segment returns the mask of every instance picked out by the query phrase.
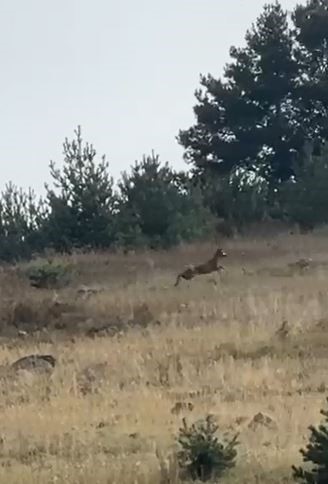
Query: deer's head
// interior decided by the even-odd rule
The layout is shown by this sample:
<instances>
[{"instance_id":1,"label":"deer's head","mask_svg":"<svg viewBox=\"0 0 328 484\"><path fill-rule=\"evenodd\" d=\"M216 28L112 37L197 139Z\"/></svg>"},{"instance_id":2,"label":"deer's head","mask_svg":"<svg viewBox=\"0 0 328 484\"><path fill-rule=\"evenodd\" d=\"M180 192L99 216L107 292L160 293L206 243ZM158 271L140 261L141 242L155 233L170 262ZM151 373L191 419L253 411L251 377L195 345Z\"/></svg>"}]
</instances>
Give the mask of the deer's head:
<instances>
[{"instance_id":1,"label":"deer's head","mask_svg":"<svg viewBox=\"0 0 328 484\"><path fill-rule=\"evenodd\" d=\"M216 258L225 257L227 256L227 253L225 252L220 248L215 252L215 256Z\"/></svg>"}]
</instances>

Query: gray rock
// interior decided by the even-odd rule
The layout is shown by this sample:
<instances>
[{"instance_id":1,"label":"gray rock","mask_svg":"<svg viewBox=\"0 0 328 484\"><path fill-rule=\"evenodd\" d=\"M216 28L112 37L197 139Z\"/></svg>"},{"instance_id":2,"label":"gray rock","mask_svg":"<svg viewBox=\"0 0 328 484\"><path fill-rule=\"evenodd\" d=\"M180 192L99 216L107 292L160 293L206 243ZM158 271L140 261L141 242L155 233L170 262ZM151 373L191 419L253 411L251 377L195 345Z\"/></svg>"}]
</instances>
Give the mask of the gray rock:
<instances>
[{"instance_id":1,"label":"gray rock","mask_svg":"<svg viewBox=\"0 0 328 484\"><path fill-rule=\"evenodd\" d=\"M37 371L52 372L55 367L56 363L56 359L51 355L30 355L19 359L11 365L11 369L15 371L24 370L33 371Z\"/></svg>"}]
</instances>

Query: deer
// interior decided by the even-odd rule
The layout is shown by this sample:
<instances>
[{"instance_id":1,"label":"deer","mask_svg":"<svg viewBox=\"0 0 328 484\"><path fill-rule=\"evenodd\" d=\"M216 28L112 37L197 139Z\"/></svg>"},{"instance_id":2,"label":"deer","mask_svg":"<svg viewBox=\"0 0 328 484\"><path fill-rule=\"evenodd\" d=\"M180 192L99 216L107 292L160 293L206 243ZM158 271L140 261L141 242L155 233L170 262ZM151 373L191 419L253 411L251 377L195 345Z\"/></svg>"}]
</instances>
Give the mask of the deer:
<instances>
[{"instance_id":1,"label":"deer","mask_svg":"<svg viewBox=\"0 0 328 484\"><path fill-rule=\"evenodd\" d=\"M220 272L224 270L224 267L218 264L219 259L228 256L221 248L218 248L215 253L211 259L204 263L196 266L190 266L182 272L178 274L175 284L175 287L177 287L182 279L189 281L198 275L202 275L209 274L215 272Z\"/></svg>"}]
</instances>

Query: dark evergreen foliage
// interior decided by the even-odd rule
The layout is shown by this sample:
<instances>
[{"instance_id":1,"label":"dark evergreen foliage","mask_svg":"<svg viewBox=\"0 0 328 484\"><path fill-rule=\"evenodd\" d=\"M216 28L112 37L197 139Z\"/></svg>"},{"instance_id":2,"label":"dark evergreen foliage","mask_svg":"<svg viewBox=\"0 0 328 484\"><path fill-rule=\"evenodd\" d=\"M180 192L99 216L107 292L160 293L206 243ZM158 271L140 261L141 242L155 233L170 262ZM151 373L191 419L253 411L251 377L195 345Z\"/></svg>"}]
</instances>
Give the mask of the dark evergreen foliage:
<instances>
[{"instance_id":1,"label":"dark evergreen foliage","mask_svg":"<svg viewBox=\"0 0 328 484\"><path fill-rule=\"evenodd\" d=\"M178 461L181 471L182 478L195 480L199 480L204 482L213 479L220 479L227 471L235 466L235 460L237 455L236 446L238 445L237 436L227 442L220 442L217 436L218 427L215 423L212 416L207 416L207 418L189 426L183 418L183 427L179 429L179 433L178 442L181 448L177 455Z\"/></svg>"},{"instance_id":2,"label":"dark evergreen foliage","mask_svg":"<svg viewBox=\"0 0 328 484\"><path fill-rule=\"evenodd\" d=\"M308 140L315 142L316 154L320 154L320 148L328 137L328 17L328 0L309 0L303 5L298 5L295 9L292 16L295 28L295 37L298 44L298 48L296 52L299 69L299 81L294 93L295 105Z\"/></svg>"},{"instance_id":3,"label":"dark evergreen foliage","mask_svg":"<svg viewBox=\"0 0 328 484\"><path fill-rule=\"evenodd\" d=\"M232 47L230 51L232 61L225 67L223 79L217 79L211 75L201 76L201 89L196 91L197 104L194 108L197 123L188 130L180 131L178 139L185 149L185 159L200 171L213 165L218 173L231 173L236 167L250 169L266 177L274 187L294 175L293 167L298 154L308 141L312 141L318 149L327 137L328 119L327 113L328 101L327 76L328 56L327 43L328 21L327 0L309 0L307 4L297 6L292 16L293 26L289 27L287 14L278 1L265 5L263 12L245 36L246 46L242 48Z\"/></svg>"},{"instance_id":4,"label":"dark evergreen foliage","mask_svg":"<svg viewBox=\"0 0 328 484\"><path fill-rule=\"evenodd\" d=\"M193 186L187 177L173 171L167 163L162 164L158 156L153 153L149 156L144 156L141 162L136 162L129 173L123 173L119 186L119 197L120 201L118 222L119 226L119 231L124 242L129 244L150 246L154 248L162 246L167 247L185 241L198 239L210 234L214 226L214 219L209 210L204 207L202 194L198 186Z\"/></svg>"},{"instance_id":5,"label":"dark evergreen foliage","mask_svg":"<svg viewBox=\"0 0 328 484\"><path fill-rule=\"evenodd\" d=\"M17 187L12 183L9 183L1 194L0 199L0 260L5 261L17 261L23 258L30 258L33 253L44 248L45 242L42 231L47 215L47 210L43 201L37 198L33 190L25 192Z\"/></svg>"},{"instance_id":6,"label":"dark evergreen foliage","mask_svg":"<svg viewBox=\"0 0 328 484\"><path fill-rule=\"evenodd\" d=\"M47 234L50 245L58 250L65 250L77 247L86 247L95 248L108 247L113 241L114 235L112 231L116 200L113 188L113 181L108 172L109 166L104 156L97 164L96 159L96 151L93 146L88 143L83 144L80 126L75 132L76 138L71 142L66 139L63 146L64 156L64 161L62 170L56 168L54 162L50 164L51 175L54 181L54 188L47 187L47 199L50 211L47 226Z\"/></svg>"},{"instance_id":7,"label":"dark evergreen foliage","mask_svg":"<svg viewBox=\"0 0 328 484\"><path fill-rule=\"evenodd\" d=\"M293 475L296 481L305 484L326 484L328 481L328 410L322 410L321 413L325 418L323 423L317 427L311 426L309 429L311 433L306 449L301 449L301 455L302 453L304 463L312 463L312 468L306 466L306 469L293 466Z\"/></svg>"},{"instance_id":8,"label":"dark evergreen foliage","mask_svg":"<svg viewBox=\"0 0 328 484\"><path fill-rule=\"evenodd\" d=\"M313 147L310 143L303 151L302 155L299 158L299 162L295 164L295 178L288 181L280 187L277 198L279 197L282 209L287 220L298 223L302 230L306 231L313 228L318 225L323 224L328 222L328 148L327 144L322 146L320 156L313 153Z\"/></svg>"},{"instance_id":9,"label":"dark evergreen foliage","mask_svg":"<svg viewBox=\"0 0 328 484\"><path fill-rule=\"evenodd\" d=\"M185 148L185 158L200 167L214 164L220 173L230 173L236 166L251 169L278 180L288 179L292 172L291 167L295 151L302 146L303 138L292 108L292 94L298 74L298 67L293 55L293 38L287 22L287 15L278 2L264 6L264 11L246 35L246 47L242 48L231 47L230 54L232 61L225 68L223 79L215 79L211 74L201 77L202 90L196 91L197 104L194 109L197 122L191 129L179 133L179 141Z\"/></svg>"}]
</instances>

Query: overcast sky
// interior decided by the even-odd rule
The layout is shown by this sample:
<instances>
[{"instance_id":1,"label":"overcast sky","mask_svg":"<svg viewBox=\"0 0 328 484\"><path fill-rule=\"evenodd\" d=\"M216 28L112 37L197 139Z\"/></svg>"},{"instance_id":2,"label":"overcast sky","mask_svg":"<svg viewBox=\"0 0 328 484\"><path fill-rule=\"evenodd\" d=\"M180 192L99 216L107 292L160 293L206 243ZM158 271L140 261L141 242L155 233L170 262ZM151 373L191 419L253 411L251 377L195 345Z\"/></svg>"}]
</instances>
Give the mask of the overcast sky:
<instances>
[{"instance_id":1,"label":"overcast sky","mask_svg":"<svg viewBox=\"0 0 328 484\"><path fill-rule=\"evenodd\" d=\"M245 32L261 11L265 1L261 0L58 0L0 0L0 53L1 63L0 86L0 189L10 180L25 188L31 186L41 193L44 181L50 180L48 166L51 159L61 164L62 156L62 143L65 137L72 138L74 130L79 123L82 127L84 138L93 143L99 154L106 154L111 166L112 174L116 177L136 160L154 149L163 159L180 168L186 166L182 159L182 150L175 139L179 129L188 128L193 122L194 91L199 85L199 75L209 73L219 77L228 58L229 47L243 45ZM282 0L284 7L292 9L297 0Z\"/></svg>"}]
</instances>

